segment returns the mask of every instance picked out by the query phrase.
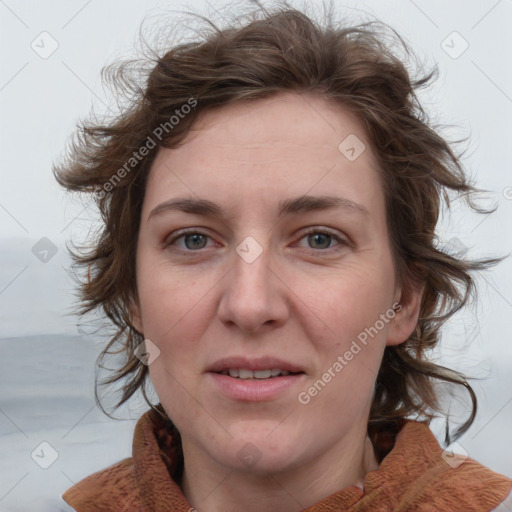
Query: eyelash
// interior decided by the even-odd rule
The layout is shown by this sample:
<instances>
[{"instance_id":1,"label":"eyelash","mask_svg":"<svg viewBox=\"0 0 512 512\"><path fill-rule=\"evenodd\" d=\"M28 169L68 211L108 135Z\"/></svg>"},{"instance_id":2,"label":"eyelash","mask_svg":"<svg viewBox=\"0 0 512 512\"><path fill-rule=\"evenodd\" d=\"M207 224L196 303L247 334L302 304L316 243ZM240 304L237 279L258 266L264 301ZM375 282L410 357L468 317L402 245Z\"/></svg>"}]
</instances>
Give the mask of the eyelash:
<instances>
[{"instance_id":1,"label":"eyelash","mask_svg":"<svg viewBox=\"0 0 512 512\"><path fill-rule=\"evenodd\" d=\"M301 240L311 234L322 234L327 235L339 243L336 246L324 249L307 249L307 251L312 253L325 252L332 250L337 251L351 244L334 232L326 228L318 228L312 227L307 230L299 240ZM169 239L164 244L164 248L168 248L174 244L178 240L190 234L197 234L211 239L211 237L207 234L194 228L190 228L188 229L180 230L176 235ZM201 252L203 249L194 250L186 249L173 249L187 256L194 256Z\"/></svg>"}]
</instances>

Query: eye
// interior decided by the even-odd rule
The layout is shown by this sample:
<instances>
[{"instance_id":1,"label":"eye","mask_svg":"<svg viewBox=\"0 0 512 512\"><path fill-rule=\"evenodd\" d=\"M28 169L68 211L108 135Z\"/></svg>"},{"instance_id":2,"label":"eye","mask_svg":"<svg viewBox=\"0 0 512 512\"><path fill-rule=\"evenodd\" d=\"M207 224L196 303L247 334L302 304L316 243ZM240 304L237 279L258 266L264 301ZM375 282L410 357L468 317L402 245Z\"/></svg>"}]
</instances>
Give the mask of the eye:
<instances>
[{"instance_id":1,"label":"eye","mask_svg":"<svg viewBox=\"0 0 512 512\"><path fill-rule=\"evenodd\" d=\"M200 231L193 229L188 230L183 230L178 232L164 243L165 247L171 247L185 254L197 253L203 249L207 248L208 240L212 240L210 236ZM308 245L306 248L315 252L320 251L324 251L327 249L339 250L349 245L349 243L337 234L325 228L320 229L316 228L312 228L304 235L300 239L301 242L305 240ZM298 245L304 247L300 242ZM338 242L334 245L333 246L333 242Z\"/></svg>"},{"instance_id":2,"label":"eye","mask_svg":"<svg viewBox=\"0 0 512 512\"><path fill-rule=\"evenodd\" d=\"M322 250L336 248L340 249L348 244L344 239L330 230L314 228L301 238L301 240L305 240L309 244L309 248L316 250ZM334 241L338 242L336 245L332 246L331 243Z\"/></svg>"},{"instance_id":3,"label":"eye","mask_svg":"<svg viewBox=\"0 0 512 512\"><path fill-rule=\"evenodd\" d=\"M175 236L169 239L165 243L165 247L172 246L176 246L178 250L185 252L196 252L201 249L204 249L207 245L207 241L210 237L206 234L196 230L191 230L187 231L181 231ZM180 241L180 243L176 242Z\"/></svg>"}]
</instances>

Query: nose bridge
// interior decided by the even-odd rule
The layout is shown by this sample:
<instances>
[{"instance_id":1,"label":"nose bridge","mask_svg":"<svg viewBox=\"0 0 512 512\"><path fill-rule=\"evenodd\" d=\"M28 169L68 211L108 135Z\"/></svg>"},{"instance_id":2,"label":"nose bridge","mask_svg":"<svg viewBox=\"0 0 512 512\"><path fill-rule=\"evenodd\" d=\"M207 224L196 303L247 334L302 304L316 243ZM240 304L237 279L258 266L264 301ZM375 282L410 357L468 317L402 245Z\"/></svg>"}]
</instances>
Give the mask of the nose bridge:
<instances>
[{"instance_id":1,"label":"nose bridge","mask_svg":"<svg viewBox=\"0 0 512 512\"><path fill-rule=\"evenodd\" d=\"M247 237L236 249L236 255L233 259L233 265L234 277L232 285L237 289L245 289L248 291L255 288L254 292L261 292L266 293L269 284L271 256L268 243L265 248L261 245L252 237Z\"/></svg>"},{"instance_id":2,"label":"nose bridge","mask_svg":"<svg viewBox=\"0 0 512 512\"><path fill-rule=\"evenodd\" d=\"M282 321L286 315L286 306L279 283L271 269L273 258L269 247L268 238L262 243L258 242L255 237L248 236L237 246L233 255L231 275L225 287L219 308L219 316L225 322L235 323L244 330L253 331L265 323Z\"/></svg>"},{"instance_id":3,"label":"nose bridge","mask_svg":"<svg viewBox=\"0 0 512 512\"><path fill-rule=\"evenodd\" d=\"M247 236L235 249L236 254L233 258L233 278L231 282L231 291L239 299L246 301L248 300L253 303L253 308L262 307L264 303L268 303L269 287L272 287L270 265L272 259L268 240L262 241L261 245L253 236ZM249 303L245 305L249 308Z\"/></svg>"}]
</instances>

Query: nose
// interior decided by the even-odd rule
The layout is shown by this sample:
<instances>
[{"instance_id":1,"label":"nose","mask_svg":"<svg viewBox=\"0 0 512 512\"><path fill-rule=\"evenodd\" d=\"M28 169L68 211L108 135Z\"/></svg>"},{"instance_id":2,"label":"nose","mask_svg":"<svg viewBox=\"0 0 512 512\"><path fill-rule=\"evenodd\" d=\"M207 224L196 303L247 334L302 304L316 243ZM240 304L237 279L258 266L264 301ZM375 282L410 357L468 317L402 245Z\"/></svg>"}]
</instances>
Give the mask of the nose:
<instances>
[{"instance_id":1,"label":"nose","mask_svg":"<svg viewBox=\"0 0 512 512\"><path fill-rule=\"evenodd\" d=\"M234 251L232 269L222 281L224 287L218 310L219 319L226 325L235 325L245 332L254 333L260 331L265 327L275 328L284 324L289 316L289 301L287 297L287 287L280 278L277 265L272 265L273 259L268 249L264 249L262 253L253 261L247 260Z\"/></svg>"}]
</instances>

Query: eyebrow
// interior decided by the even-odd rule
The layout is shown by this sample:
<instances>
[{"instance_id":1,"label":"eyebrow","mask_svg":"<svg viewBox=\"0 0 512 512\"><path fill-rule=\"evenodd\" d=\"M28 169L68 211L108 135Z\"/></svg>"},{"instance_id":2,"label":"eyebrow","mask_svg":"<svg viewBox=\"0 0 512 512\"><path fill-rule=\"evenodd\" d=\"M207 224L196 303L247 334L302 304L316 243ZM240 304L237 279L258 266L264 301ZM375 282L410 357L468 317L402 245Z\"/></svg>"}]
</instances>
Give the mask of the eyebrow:
<instances>
[{"instance_id":1,"label":"eyebrow","mask_svg":"<svg viewBox=\"0 0 512 512\"><path fill-rule=\"evenodd\" d=\"M365 216L369 216L369 210L364 206L346 198L335 196L319 196L304 195L297 197L284 200L279 203L279 218L287 215L338 208L343 209L350 213L356 213ZM205 199L184 197L169 200L162 203L153 208L148 217L148 221L153 217L157 216L170 211L181 211L185 213L214 217L226 222L226 216L220 206L213 202Z\"/></svg>"}]
</instances>

